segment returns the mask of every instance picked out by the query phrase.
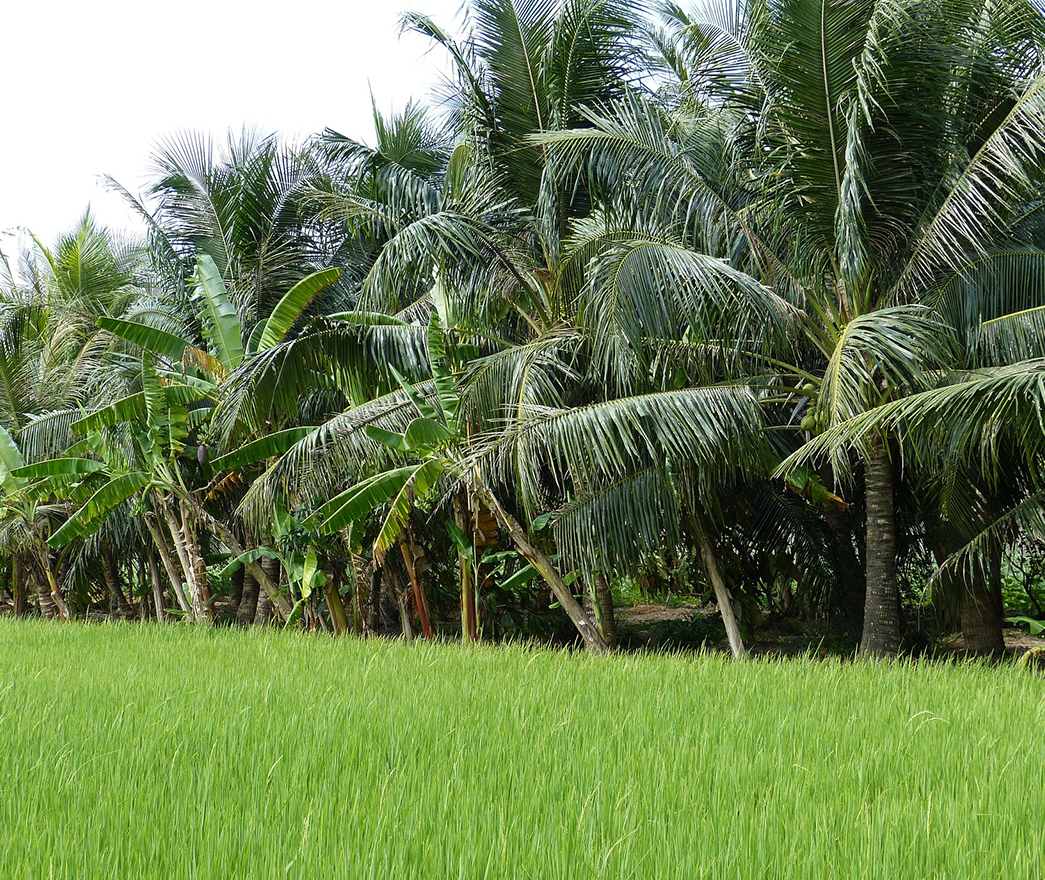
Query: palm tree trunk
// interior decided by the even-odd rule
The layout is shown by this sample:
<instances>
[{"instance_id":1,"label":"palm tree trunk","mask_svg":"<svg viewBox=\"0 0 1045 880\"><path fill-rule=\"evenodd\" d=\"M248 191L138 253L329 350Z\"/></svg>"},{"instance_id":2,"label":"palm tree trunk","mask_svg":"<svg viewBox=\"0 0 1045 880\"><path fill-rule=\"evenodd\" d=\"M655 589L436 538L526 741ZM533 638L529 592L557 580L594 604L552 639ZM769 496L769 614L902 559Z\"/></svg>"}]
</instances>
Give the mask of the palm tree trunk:
<instances>
[{"instance_id":1,"label":"palm tree trunk","mask_svg":"<svg viewBox=\"0 0 1045 880\"><path fill-rule=\"evenodd\" d=\"M609 583L604 573L600 572L594 577L594 603L597 624L608 646L612 648L617 646L615 614L612 591Z\"/></svg>"},{"instance_id":2,"label":"palm tree trunk","mask_svg":"<svg viewBox=\"0 0 1045 880\"><path fill-rule=\"evenodd\" d=\"M900 624L898 593L895 562L895 519L892 466L885 440L878 437L865 463L866 515L866 590L863 633L859 649L860 656L876 658L896 656L899 646Z\"/></svg>"},{"instance_id":3,"label":"palm tree trunk","mask_svg":"<svg viewBox=\"0 0 1045 880\"><path fill-rule=\"evenodd\" d=\"M245 572L245 568L240 566L232 575L230 581L230 589L229 600L230 606L234 611L238 610L239 605L242 600Z\"/></svg>"},{"instance_id":4,"label":"palm tree trunk","mask_svg":"<svg viewBox=\"0 0 1045 880\"><path fill-rule=\"evenodd\" d=\"M716 555L703 526L697 529L697 537L701 553L716 599L717 604L725 627L730 648L734 658L743 660L747 655L747 650L744 644L735 615L730 594L718 563Z\"/></svg>"},{"instance_id":5,"label":"palm tree trunk","mask_svg":"<svg viewBox=\"0 0 1045 880\"><path fill-rule=\"evenodd\" d=\"M262 577L258 578L260 589L254 617L254 625L258 627L264 626L272 616L273 603L264 586L265 581L273 585L273 595L277 592L282 578L280 561L270 556L263 556L259 567ZM282 619L289 620L290 612L288 605L288 613ZM263 542L263 546L269 546L271 541Z\"/></svg>"},{"instance_id":6,"label":"palm tree trunk","mask_svg":"<svg viewBox=\"0 0 1045 880\"><path fill-rule=\"evenodd\" d=\"M270 610L268 598L263 591L259 591L258 599L253 620L253 626L258 627L262 627L266 625L270 618Z\"/></svg>"},{"instance_id":7,"label":"palm tree trunk","mask_svg":"<svg viewBox=\"0 0 1045 880\"><path fill-rule=\"evenodd\" d=\"M974 576L963 591L961 614L961 627L966 652L975 655L992 655L1004 653L1005 648L1001 619L997 611L996 605L983 579Z\"/></svg>"},{"instance_id":8,"label":"palm tree trunk","mask_svg":"<svg viewBox=\"0 0 1045 880\"><path fill-rule=\"evenodd\" d=\"M534 544L519 523L501 505L491 491L484 486L477 485L472 488L493 512L498 521L511 538L520 554L530 562L542 577L582 637L587 648L596 653L604 654L610 650L598 627L577 601L563 581L550 558Z\"/></svg>"},{"instance_id":9,"label":"palm tree trunk","mask_svg":"<svg viewBox=\"0 0 1045 880\"><path fill-rule=\"evenodd\" d=\"M250 626L253 622L256 613L259 596L260 586L257 580L249 569L244 568L242 595L237 609L236 618L239 625Z\"/></svg>"},{"instance_id":10,"label":"palm tree trunk","mask_svg":"<svg viewBox=\"0 0 1045 880\"><path fill-rule=\"evenodd\" d=\"M26 598L25 579L25 572L20 555L16 553L12 555L12 579L13 611L15 617L22 617L25 613Z\"/></svg>"},{"instance_id":11,"label":"palm tree trunk","mask_svg":"<svg viewBox=\"0 0 1045 880\"><path fill-rule=\"evenodd\" d=\"M970 571L968 567L961 568L966 582L962 591L961 612L961 625L965 649L970 655L1000 655L1006 651L1002 626L1003 610L999 601L1002 557L1001 547L993 541L985 565L978 571Z\"/></svg>"}]
</instances>

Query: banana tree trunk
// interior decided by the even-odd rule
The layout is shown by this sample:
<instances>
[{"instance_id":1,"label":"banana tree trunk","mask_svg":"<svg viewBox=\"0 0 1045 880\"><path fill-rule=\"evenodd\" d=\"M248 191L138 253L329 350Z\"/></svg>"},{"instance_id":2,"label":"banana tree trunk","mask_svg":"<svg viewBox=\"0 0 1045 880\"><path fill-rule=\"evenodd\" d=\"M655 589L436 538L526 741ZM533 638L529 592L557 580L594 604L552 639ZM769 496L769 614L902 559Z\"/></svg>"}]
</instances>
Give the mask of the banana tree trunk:
<instances>
[{"instance_id":1,"label":"banana tree trunk","mask_svg":"<svg viewBox=\"0 0 1045 880\"><path fill-rule=\"evenodd\" d=\"M396 603L399 610L404 643L408 645L412 643L414 637L412 621L408 606L407 591L404 589L394 589Z\"/></svg>"},{"instance_id":2,"label":"banana tree trunk","mask_svg":"<svg viewBox=\"0 0 1045 880\"><path fill-rule=\"evenodd\" d=\"M458 549L458 558L461 587L461 606L462 640L468 642L476 642L478 638L475 592L472 562ZM466 505L465 492L460 492L455 499L454 510L455 523L471 541L473 531Z\"/></svg>"},{"instance_id":3,"label":"banana tree trunk","mask_svg":"<svg viewBox=\"0 0 1045 880\"><path fill-rule=\"evenodd\" d=\"M508 513L489 489L481 485L475 485L473 489L490 509L502 527L506 531L519 552L539 573L571 620L584 641L586 648L596 653L605 654L610 650L597 625L584 610L562 580L553 562L529 537L517 520Z\"/></svg>"},{"instance_id":4,"label":"banana tree trunk","mask_svg":"<svg viewBox=\"0 0 1045 880\"><path fill-rule=\"evenodd\" d=\"M291 608L285 596L281 595L278 586L256 561L244 563L246 567L256 579L266 600L266 605L269 605L282 620L287 620L291 612ZM238 556L244 553L243 545L226 525L197 505L195 511L197 517L232 553Z\"/></svg>"},{"instance_id":5,"label":"banana tree trunk","mask_svg":"<svg viewBox=\"0 0 1045 880\"><path fill-rule=\"evenodd\" d=\"M865 462L866 526L866 590L863 632L859 650L860 656L874 658L893 657L898 653L900 630L899 599L895 563L895 516L892 465L884 438L878 438Z\"/></svg>"},{"instance_id":6,"label":"banana tree trunk","mask_svg":"<svg viewBox=\"0 0 1045 880\"><path fill-rule=\"evenodd\" d=\"M212 616L211 603L212 597L206 564L202 554L194 508L189 506L183 499L179 505L182 530L185 537L185 546L194 569L195 579L202 599L208 610L208 617Z\"/></svg>"},{"instance_id":7,"label":"banana tree trunk","mask_svg":"<svg viewBox=\"0 0 1045 880\"><path fill-rule=\"evenodd\" d=\"M412 537L408 538L405 528L399 535L399 542L403 559L412 588L414 601L421 625L422 632L424 639L431 639L434 635L425 594L416 569Z\"/></svg>"},{"instance_id":8,"label":"banana tree trunk","mask_svg":"<svg viewBox=\"0 0 1045 880\"><path fill-rule=\"evenodd\" d=\"M209 610L204 601L200 587L196 579L196 569L186 543L185 533L171 510L166 504L162 504L162 513L174 543L175 549L178 556L188 589L188 596L190 608L190 619L196 622L207 622L209 618Z\"/></svg>"},{"instance_id":9,"label":"banana tree trunk","mask_svg":"<svg viewBox=\"0 0 1045 880\"><path fill-rule=\"evenodd\" d=\"M365 609L367 608L368 592L366 587L368 578L365 567L361 565L358 557L354 553L350 557L350 566L353 588L351 607L352 607L352 630L355 635L360 635L365 631L366 623Z\"/></svg>"},{"instance_id":10,"label":"banana tree trunk","mask_svg":"<svg viewBox=\"0 0 1045 880\"><path fill-rule=\"evenodd\" d=\"M108 543L103 541L101 545L100 558L103 576L107 587L109 599L109 612L111 617L119 617L125 619L129 619L133 616L133 612L120 586L117 572Z\"/></svg>"},{"instance_id":11,"label":"banana tree trunk","mask_svg":"<svg viewBox=\"0 0 1045 880\"><path fill-rule=\"evenodd\" d=\"M376 635L380 633L382 625L382 607L385 597L384 584L385 576L382 568L375 566L370 573L370 591L366 617L366 632L372 635Z\"/></svg>"},{"instance_id":12,"label":"banana tree trunk","mask_svg":"<svg viewBox=\"0 0 1045 880\"><path fill-rule=\"evenodd\" d=\"M166 617L162 586L156 552L153 551L148 554L148 561L150 573L155 614L157 622L161 624L165 623Z\"/></svg>"},{"instance_id":13,"label":"banana tree trunk","mask_svg":"<svg viewBox=\"0 0 1045 880\"><path fill-rule=\"evenodd\" d=\"M323 588L334 631L334 636L340 636L347 632L350 627L347 615L337 584L331 579Z\"/></svg>"},{"instance_id":14,"label":"banana tree trunk","mask_svg":"<svg viewBox=\"0 0 1045 880\"><path fill-rule=\"evenodd\" d=\"M181 573L164 536L159 526L151 514L146 514L145 521L153 541L154 546L159 555L180 607L189 620L192 616L192 610L184 591Z\"/></svg>"}]
</instances>

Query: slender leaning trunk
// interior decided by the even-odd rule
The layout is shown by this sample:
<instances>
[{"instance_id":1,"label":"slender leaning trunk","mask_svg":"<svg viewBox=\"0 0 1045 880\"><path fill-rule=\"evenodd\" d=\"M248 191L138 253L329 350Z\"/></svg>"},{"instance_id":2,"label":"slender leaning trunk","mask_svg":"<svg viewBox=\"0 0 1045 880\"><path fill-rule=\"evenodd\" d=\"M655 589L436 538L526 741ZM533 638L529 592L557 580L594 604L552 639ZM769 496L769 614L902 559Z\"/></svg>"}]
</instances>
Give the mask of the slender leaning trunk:
<instances>
[{"instance_id":1,"label":"slender leaning trunk","mask_svg":"<svg viewBox=\"0 0 1045 880\"><path fill-rule=\"evenodd\" d=\"M65 601L51 564L50 552L46 545L41 549L42 564L50 590L50 595L57 610L58 616L61 620L69 620L71 617L71 613Z\"/></svg>"},{"instance_id":2,"label":"slender leaning trunk","mask_svg":"<svg viewBox=\"0 0 1045 880\"><path fill-rule=\"evenodd\" d=\"M730 594L713 548L703 528L700 528L697 535L702 558L712 586L720 613L725 627L730 648L734 659L744 659L747 655L747 650L744 644L736 618Z\"/></svg>"},{"instance_id":3,"label":"slender leaning trunk","mask_svg":"<svg viewBox=\"0 0 1045 880\"><path fill-rule=\"evenodd\" d=\"M562 580L553 562L529 537L518 521L507 512L490 490L477 484L474 488L512 540L520 554L537 570L584 640L587 649L600 654L607 653L609 648L597 625L585 611Z\"/></svg>"},{"instance_id":4,"label":"slender leaning trunk","mask_svg":"<svg viewBox=\"0 0 1045 880\"><path fill-rule=\"evenodd\" d=\"M900 624L895 555L895 517L892 466L886 441L878 437L865 464L866 526L866 590L863 633L859 649L860 656L873 658L894 657L899 649Z\"/></svg>"},{"instance_id":5,"label":"slender leaning trunk","mask_svg":"<svg viewBox=\"0 0 1045 880\"><path fill-rule=\"evenodd\" d=\"M399 534L399 541L402 555L413 592L414 601L421 625L423 637L427 639L433 638L434 633L430 619L426 598L416 568L412 542L407 536L405 530Z\"/></svg>"}]
</instances>

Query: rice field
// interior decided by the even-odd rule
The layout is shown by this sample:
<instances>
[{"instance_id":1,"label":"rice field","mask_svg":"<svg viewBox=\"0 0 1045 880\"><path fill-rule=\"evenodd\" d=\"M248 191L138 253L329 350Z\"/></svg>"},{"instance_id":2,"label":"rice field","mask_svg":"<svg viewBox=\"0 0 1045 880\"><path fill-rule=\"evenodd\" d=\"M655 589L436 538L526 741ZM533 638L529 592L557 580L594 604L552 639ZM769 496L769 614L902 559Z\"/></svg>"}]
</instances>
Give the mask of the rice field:
<instances>
[{"instance_id":1,"label":"rice field","mask_svg":"<svg viewBox=\"0 0 1045 880\"><path fill-rule=\"evenodd\" d=\"M1045 677L1020 669L922 664L873 666L806 660L736 664L717 656L619 656L601 659L537 649L336 641L299 634L127 626L65 626L4 620L0 630L0 877L71 878L701 878L1021 878L1045 876L1043 761L1045 757Z\"/></svg>"}]
</instances>

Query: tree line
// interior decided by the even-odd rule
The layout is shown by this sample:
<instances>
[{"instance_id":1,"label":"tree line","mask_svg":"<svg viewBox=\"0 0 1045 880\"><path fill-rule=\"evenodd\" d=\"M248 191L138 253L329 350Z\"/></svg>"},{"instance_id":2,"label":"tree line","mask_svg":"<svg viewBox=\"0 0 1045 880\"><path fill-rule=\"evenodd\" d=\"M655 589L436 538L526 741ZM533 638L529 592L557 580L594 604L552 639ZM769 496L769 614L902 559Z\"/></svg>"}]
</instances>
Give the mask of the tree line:
<instances>
[{"instance_id":1,"label":"tree line","mask_svg":"<svg viewBox=\"0 0 1045 880\"><path fill-rule=\"evenodd\" d=\"M375 631L395 617L404 634L431 637L452 621L466 641L524 626L550 598L591 651L614 645L612 585L660 570L684 570L716 599L734 655L741 656L766 606L830 615L858 634L862 656L895 656L909 611L927 600L976 653L1003 650L1002 571L1035 569L1045 537L1040 470L1045 423L1044 16L1026 0L740 0L687 9L632 0L470 0L460 36L415 13L403 18L451 61L442 103L375 117L375 147L327 129L299 148L248 130L219 147L197 133L174 136L157 148L151 181L141 198L110 181L147 228L142 240L124 241L86 215L73 231L6 262L0 307L0 454L3 565L14 611L64 619L99 614L300 625L337 633Z\"/></svg>"}]
</instances>

